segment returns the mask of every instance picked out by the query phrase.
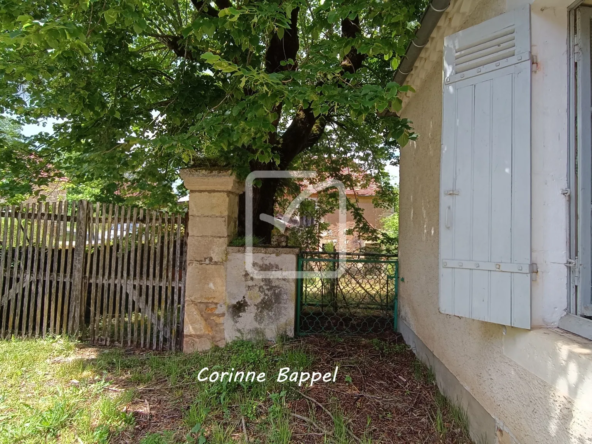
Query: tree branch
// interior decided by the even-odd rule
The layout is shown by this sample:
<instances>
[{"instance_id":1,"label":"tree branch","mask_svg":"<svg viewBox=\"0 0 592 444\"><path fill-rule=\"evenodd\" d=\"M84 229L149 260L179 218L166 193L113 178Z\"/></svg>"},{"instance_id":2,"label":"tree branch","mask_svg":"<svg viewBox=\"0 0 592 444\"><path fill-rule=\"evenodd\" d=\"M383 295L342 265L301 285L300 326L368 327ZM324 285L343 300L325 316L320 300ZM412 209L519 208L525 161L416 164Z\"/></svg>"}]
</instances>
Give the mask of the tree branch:
<instances>
[{"instance_id":1,"label":"tree branch","mask_svg":"<svg viewBox=\"0 0 592 444\"><path fill-rule=\"evenodd\" d=\"M148 35L157 39L163 43L169 49L179 57L194 61L196 58L191 50L188 50L184 45L180 44L183 39L182 37L174 35L162 34L148 34Z\"/></svg>"},{"instance_id":2,"label":"tree branch","mask_svg":"<svg viewBox=\"0 0 592 444\"><path fill-rule=\"evenodd\" d=\"M317 121L311 108L299 110L290 125L282 135L280 148L281 152L281 158L279 166L280 169L287 169L294 158L306 148L312 131Z\"/></svg>"},{"instance_id":3,"label":"tree branch","mask_svg":"<svg viewBox=\"0 0 592 444\"><path fill-rule=\"evenodd\" d=\"M190 0L196 10L199 12L204 12L212 17L218 17L219 11L213 8L207 3L204 1L194 0ZM220 11L221 10L232 6L229 0L218 0L214 2Z\"/></svg>"},{"instance_id":4,"label":"tree branch","mask_svg":"<svg viewBox=\"0 0 592 444\"><path fill-rule=\"evenodd\" d=\"M271 39L265 55L265 65L267 73L272 73L291 70L296 70L297 66L296 59L299 49L298 18L299 8L296 8L291 11L290 22L290 29L285 29L284 34L281 40L276 32ZM281 62L287 61L289 59L294 60L294 64L282 66Z\"/></svg>"},{"instance_id":5,"label":"tree branch","mask_svg":"<svg viewBox=\"0 0 592 444\"><path fill-rule=\"evenodd\" d=\"M352 47L349 53L346 55L341 63L343 70L350 73L354 73L361 68L363 63L367 56L364 54L359 54L356 48ZM361 31L359 16L353 20L347 19L342 20L342 36L344 37L354 39Z\"/></svg>"}]
</instances>

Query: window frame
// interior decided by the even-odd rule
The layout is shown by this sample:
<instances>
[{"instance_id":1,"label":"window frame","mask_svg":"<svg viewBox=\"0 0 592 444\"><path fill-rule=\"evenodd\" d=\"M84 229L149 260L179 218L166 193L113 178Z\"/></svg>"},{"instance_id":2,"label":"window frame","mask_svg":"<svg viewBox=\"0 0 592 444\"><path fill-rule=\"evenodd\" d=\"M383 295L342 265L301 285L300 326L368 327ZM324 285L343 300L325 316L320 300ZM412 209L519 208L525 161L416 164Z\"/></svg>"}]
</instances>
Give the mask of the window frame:
<instances>
[{"instance_id":1,"label":"window frame","mask_svg":"<svg viewBox=\"0 0 592 444\"><path fill-rule=\"evenodd\" d=\"M567 263L569 288L567 307L567 313L559 322L559 327L592 340L592 320L582 317L592 315L592 138L592 58L591 36L592 7L579 6L569 11L569 49L568 54L569 96L569 121L568 190L565 194L569 199L569 255ZM584 118L583 108L588 108L588 117ZM581 97L588 97L587 104Z\"/></svg>"}]
</instances>

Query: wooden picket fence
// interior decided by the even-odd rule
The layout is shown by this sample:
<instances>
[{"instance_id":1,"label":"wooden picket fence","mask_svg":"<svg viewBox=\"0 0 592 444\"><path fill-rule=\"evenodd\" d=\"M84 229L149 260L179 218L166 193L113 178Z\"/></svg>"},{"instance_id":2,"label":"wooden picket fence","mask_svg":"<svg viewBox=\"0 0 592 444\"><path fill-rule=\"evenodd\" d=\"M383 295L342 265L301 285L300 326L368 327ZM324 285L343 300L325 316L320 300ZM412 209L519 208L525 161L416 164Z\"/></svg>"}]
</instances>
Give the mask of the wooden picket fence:
<instances>
[{"instance_id":1,"label":"wooden picket fence","mask_svg":"<svg viewBox=\"0 0 592 444\"><path fill-rule=\"evenodd\" d=\"M92 343L164 350L180 350L182 342L185 278L185 222L182 216L124 206L100 204L92 205L85 201L31 204L0 208L0 338L21 337L41 337L60 334L79 335Z\"/></svg>"}]
</instances>

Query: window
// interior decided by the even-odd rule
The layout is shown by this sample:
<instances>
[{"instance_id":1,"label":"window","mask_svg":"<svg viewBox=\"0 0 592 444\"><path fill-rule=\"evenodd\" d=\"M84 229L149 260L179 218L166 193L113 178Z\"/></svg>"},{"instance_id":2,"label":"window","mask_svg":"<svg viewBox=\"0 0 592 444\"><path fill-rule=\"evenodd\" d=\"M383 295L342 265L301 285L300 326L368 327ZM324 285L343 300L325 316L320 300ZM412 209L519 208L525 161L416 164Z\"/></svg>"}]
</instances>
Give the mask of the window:
<instances>
[{"instance_id":1,"label":"window","mask_svg":"<svg viewBox=\"0 0 592 444\"><path fill-rule=\"evenodd\" d=\"M570 271L570 292L568 302L568 315L561 320L560 326L583 336L592 337L592 322L582 318L592 318L592 152L592 91L591 68L591 36L592 8L580 7L570 13L570 97L571 101L570 112L570 186L566 193L570 200L570 258L567 265Z\"/></svg>"}]
</instances>

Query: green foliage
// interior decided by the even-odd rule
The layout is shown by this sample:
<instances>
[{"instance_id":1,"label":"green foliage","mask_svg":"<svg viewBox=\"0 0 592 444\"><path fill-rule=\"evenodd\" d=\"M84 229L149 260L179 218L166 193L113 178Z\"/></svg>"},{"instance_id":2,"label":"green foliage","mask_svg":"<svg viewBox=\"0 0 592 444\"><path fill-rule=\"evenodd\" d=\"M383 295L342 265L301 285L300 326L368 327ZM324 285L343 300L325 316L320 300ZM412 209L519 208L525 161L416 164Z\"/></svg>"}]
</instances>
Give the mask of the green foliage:
<instances>
[{"instance_id":1,"label":"green foliage","mask_svg":"<svg viewBox=\"0 0 592 444\"><path fill-rule=\"evenodd\" d=\"M240 247L244 247L246 244L249 237L241 236L237 236L228 244L231 246ZM261 245L262 241L261 239L255 236L251 236L250 238L252 246L256 246Z\"/></svg>"},{"instance_id":2,"label":"green foliage","mask_svg":"<svg viewBox=\"0 0 592 444\"><path fill-rule=\"evenodd\" d=\"M21 126L18 121L9 117L0 115L0 198L11 204L17 204L39 191L33 187L34 183L40 186L47 185L52 177L52 171L46 161L38 156L35 150L25 143L21 130Z\"/></svg>"},{"instance_id":3,"label":"green foliage","mask_svg":"<svg viewBox=\"0 0 592 444\"><path fill-rule=\"evenodd\" d=\"M397 161L397 149L413 137L408 121L395 117L402 105L397 93L410 90L391 81L425 4L425 0L337 0L238 2L219 0L214 3L184 0L60 0L5 0L0 11L0 112L11 114L20 123L39 122L49 118L58 119L52 134L41 133L29 139L26 149L17 135L9 143L19 147L12 156L2 148L3 183L10 183L12 196L32 193L31 182L40 186L53 176L36 173L49 168L70 180L73 195L105 201L137 203L150 207L175 206L178 169L188 166L227 166L244 178L253 169L294 169L307 164L331 174L357 162L383 185L384 164ZM34 149L34 162L25 154ZM34 168L25 179L23 174L26 168Z\"/></svg>"}]
</instances>

